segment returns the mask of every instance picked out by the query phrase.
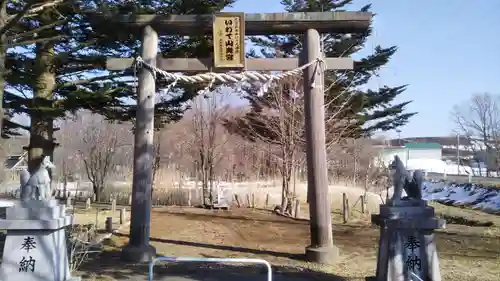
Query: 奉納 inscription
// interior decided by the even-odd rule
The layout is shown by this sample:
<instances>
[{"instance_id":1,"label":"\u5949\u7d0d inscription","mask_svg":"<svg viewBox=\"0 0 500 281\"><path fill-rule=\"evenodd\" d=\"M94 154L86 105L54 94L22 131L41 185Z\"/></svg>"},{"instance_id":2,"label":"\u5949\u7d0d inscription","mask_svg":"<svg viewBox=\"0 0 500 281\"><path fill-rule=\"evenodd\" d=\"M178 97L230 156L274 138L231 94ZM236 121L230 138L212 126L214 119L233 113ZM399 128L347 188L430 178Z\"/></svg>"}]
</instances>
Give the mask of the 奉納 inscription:
<instances>
[{"instance_id":1,"label":"\u5949\u7d0d inscription","mask_svg":"<svg viewBox=\"0 0 500 281\"><path fill-rule=\"evenodd\" d=\"M25 256L23 255L19 263L19 272L33 272L35 271L36 261L31 255ZM27 236L22 243L20 249L25 252L29 254L32 250L36 249L36 244L37 244L34 238L35 237Z\"/></svg>"},{"instance_id":2,"label":"\u5949\u7d0d inscription","mask_svg":"<svg viewBox=\"0 0 500 281\"><path fill-rule=\"evenodd\" d=\"M19 264L19 272L34 272L35 270L36 261L30 256L27 257L23 256Z\"/></svg>"},{"instance_id":3,"label":"\u5949\u7d0d inscription","mask_svg":"<svg viewBox=\"0 0 500 281\"><path fill-rule=\"evenodd\" d=\"M21 246L21 250L24 250L29 253L31 250L36 249L36 242L34 241L34 237L33 237L27 236L29 237L24 238L24 241L22 245Z\"/></svg>"},{"instance_id":4,"label":"\u5949\u7d0d inscription","mask_svg":"<svg viewBox=\"0 0 500 281\"><path fill-rule=\"evenodd\" d=\"M410 251L405 262L408 269L408 270L415 271L415 269L420 270L421 270L422 266L422 263L419 255L417 254L419 250L420 246L420 241L414 236L408 236L406 241L404 245L406 249Z\"/></svg>"}]
</instances>

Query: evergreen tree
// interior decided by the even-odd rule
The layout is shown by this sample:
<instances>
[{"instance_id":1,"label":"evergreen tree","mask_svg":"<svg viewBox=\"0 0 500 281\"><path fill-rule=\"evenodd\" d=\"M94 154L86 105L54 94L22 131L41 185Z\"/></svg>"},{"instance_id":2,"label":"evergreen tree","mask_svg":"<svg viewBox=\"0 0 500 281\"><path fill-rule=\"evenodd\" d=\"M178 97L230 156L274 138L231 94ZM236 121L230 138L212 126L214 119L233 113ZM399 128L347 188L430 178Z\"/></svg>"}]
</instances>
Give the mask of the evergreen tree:
<instances>
[{"instance_id":1,"label":"evergreen tree","mask_svg":"<svg viewBox=\"0 0 500 281\"><path fill-rule=\"evenodd\" d=\"M4 112L4 90L6 86L5 77L8 73L6 66L6 54L8 49L17 46L27 43L24 36L31 34L35 34L39 31L47 27L45 26L38 26L30 30L26 33L13 33L12 30L18 26L18 23L26 17L31 17L41 12L46 9L53 9L64 1L56 0L22 1L10 1L4 0L0 6L0 137L7 137L10 135L20 135L15 129L19 126L9 120L12 116L12 112Z\"/></svg>"},{"instance_id":2,"label":"evergreen tree","mask_svg":"<svg viewBox=\"0 0 500 281\"><path fill-rule=\"evenodd\" d=\"M329 70L325 72L325 115L327 147L343 139L369 136L379 130L385 131L394 129L406 124L415 113L406 113L405 108L410 102L394 103L395 98L405 90L406 85L393 87L385 86L376 90L362 90L360 87L365 85L386 64L397 49L395 46L384 48L377 46L372 55L355 62L354 69L349 71ZM296 85L300 78L292 81L283 81L263 95L257 95L255 85L244 89L248 93L245 97L250 106L250 111L240 118L224 121L230 132L236 133L251 141L260 140L280 148L272 150L281 163L280 171L282 178L282 194L281 211L285 213L293 197L290 184L297 157L305 150L305 124L298 121L304 121L302 85ZM249 57L298 57L302 48L302 35L274 35L251 38L252 42L261 49L260 55L255 51L250 52ZM327 57L348 57L364 48L367 40L372 32L370 28L363 33L343 34L332 33L323 35L322 40L323 51ZM281 0L287 12L315 12L338 11L353 1L350 0ZM361 9L362 12L369 12L370 4Z\"/></svg>"},{"instance_id":3,"label":"evergreen tree","mask_svg":"<svg viewBox=\"0 0 500 281\"><path fill-rule=\"evenodd\" d=\"M70 4L61 6L56 10L52 9L21 22L20 26L11 32L15 35L25 33L34 27L53 22L51 27L32 35L36 43L9 51L7 65L11 73L7 77L8 86L5 95L5 105L10 115L23 113L29 115L31 119L30 134L30 159L40 158L41 154L52 155L55 144L53 137L53 120L66 117L67 113L85 109L101 114L112 120L125 121L133 121L136 109L134 101L136 94L132 79L134 75L131 69L123 71L105 71L105 57L132 57L138 54L140 43L140 35L127 33L129 29L111 24L111 18L119 14L128 13L161 14L207 14L219 11L234 0L200 0L185 2L148 1L130 2L106 0L107 1L70 1ZM205 37L160 36L160 52L166 56L208 57L212 47L211 40ZM174 98L161 98L156 105L156 114L162 123L178 120L185 109L184 103L196 94L196 88L179 85ZM95 13L99 13L106 20L95 22ZM158 89L165 85L158 83ZM10 122L11 127L17 125Z\"/></svg>"},{"instance_id":4,"label":"evergreen tree","mask_svg":"<svg viewBox=\"0 0 500 281\"><path fill-rule=\"evenodd\" d=\"M366 85L370 79L376 76L378 71L386 64L397 50L396 46L386 47L376 46L372 54L355 62L354 69L346 72L342 71L329 70L325 72L325 85L327 89L325 93L326 115L327 120L334 114L340 119L349 120L352 128L345 130L345 137L351 137L368 136L377 131L385 131L392 130L406 124L415 113L409 113L405 111L406 107L411 101L396 103L395 98L405 91L406 85L392 87L386 85L378 89L370 89L364 90L359 87ZM341 34L333 33L322 35L323 49L326 57L348 57L365 48L367 39L372 33L372 27L365 32L354 34ZM302 35L292 35L288 36L269 36L252 38L252 42L262 50L260 55L253 51L249 56L280 57L297 57L301 49ZM339 11L352 2L352 0L316 0L312 1L294 0L281 0L287 12L316 12ZM251 105L258 103L260 98L253 94L246 96ZM365 12L370 12L370 5L366 5L359 10ZM256 107L252 105L253 115L257 112ZM351 122L353 118L357 122Z\"/></svg>"}]
</instances>

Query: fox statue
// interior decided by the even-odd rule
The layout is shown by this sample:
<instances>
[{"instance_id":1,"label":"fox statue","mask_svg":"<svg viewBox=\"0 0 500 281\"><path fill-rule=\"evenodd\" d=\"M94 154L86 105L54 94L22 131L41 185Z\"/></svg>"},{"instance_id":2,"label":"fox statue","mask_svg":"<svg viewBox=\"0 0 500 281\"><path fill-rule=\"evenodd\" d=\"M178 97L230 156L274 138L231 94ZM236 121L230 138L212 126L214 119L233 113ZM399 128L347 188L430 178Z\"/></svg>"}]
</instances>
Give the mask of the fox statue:
<instances>
[{"instance_id":1,"label":"fox statue","mask_svg":"<svg viewBox=\"0 0 500 281\"><path fill-rule=\"evenodd\" d=\"M37 200L50 200L52 196L51 180L48 169L54 169L55 165L51 162L49 156L44 156L40 164L31 175L27 170L23 170L20 175L20 198L22 201Z\"/></svg>"},{"instance_id":2,"label":"fox statue","mask_svg":"<svg viewBox=\"0 0 500 281\"><path fill-rule=\"evenodd\" d=\"M404 188L409 200L410 199L422 200L422 196L421 189L423 181L423 176L421 171L419 170L414 171L412 178L410 180L410 176L403 163L398 156L395 156L393 161L389 167L394 171L393 176L394 193L391 199L392 203L396 203L402 199L402 192Z\"/></svg>"}]
</instances>

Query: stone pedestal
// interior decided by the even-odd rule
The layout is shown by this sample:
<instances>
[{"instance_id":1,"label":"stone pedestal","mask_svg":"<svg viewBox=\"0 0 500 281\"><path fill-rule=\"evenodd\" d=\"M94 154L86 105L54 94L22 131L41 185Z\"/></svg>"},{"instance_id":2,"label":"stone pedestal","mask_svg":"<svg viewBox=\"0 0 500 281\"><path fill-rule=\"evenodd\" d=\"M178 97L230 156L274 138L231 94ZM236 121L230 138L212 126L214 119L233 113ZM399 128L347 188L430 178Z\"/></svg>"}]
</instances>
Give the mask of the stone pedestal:
<instances>
[{"instance_id":1,"label":"stone pedestal","mask_svg":"<svg viewBox=\"0 0 500 281\"><path fill-rule=\"evenodd\" d=\"M427 205L426 201L422 200L403 200L394 205L380 205L380 214L376 215L372 215L372 222L380 227L380 234L379 249L377 259L376 281L441 281L438 256L434 239L434 229L445 228L445 221L435 217L434 208Z\"/></svg>"},{"instance_id":2,"label":"stone pedestal","mask_svg":"<svg viewBox=\"0 0 500 281\"><path fill-rule=\"evenodd\" d=\"M55 200L49 201L33 201L21 202L14 206L6 209L6 220L0 220L0 229L7 229L7 234L3 254L3 259L0 268L0 281L75 281L81 278L71 277L69 267L65 228L72 224L72 216L65 214L65 206L61 205Z\"/></svg>"}]
</instances>

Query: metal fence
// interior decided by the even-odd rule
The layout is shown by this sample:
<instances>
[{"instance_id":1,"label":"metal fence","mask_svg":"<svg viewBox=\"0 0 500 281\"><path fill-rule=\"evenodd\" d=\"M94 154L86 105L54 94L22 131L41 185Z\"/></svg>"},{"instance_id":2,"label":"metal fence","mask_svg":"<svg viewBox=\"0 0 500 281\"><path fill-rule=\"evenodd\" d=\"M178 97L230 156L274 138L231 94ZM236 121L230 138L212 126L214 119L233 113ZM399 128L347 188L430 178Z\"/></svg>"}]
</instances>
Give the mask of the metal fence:
<instances>
[{"instance_id":1,"label":"metal fence","mask_svg":"<svg viewBox=\"0 0 500 281\"><path fill-rule=\"evenodd\" d=\"M243 258L214 258L192 257L168 257L164 256L162 257L158 257L154 259L149 265L149 269L148 280L153 281L153 270L156 263L160 261L171 262L193 262L214 263L236 263L264 265L267 270L266 281L272 281L272 269L270 263L265 260L261 259Z\"/></svg>"}]
</instances>

